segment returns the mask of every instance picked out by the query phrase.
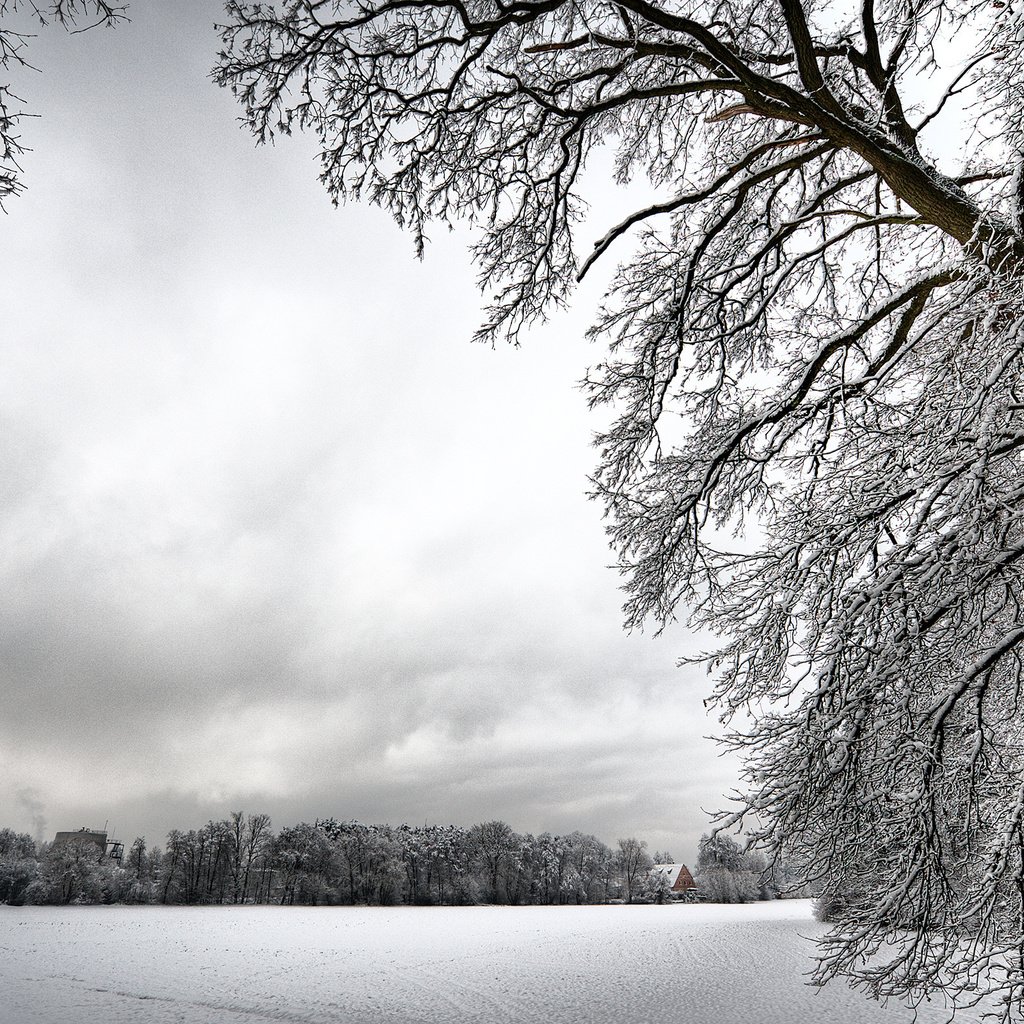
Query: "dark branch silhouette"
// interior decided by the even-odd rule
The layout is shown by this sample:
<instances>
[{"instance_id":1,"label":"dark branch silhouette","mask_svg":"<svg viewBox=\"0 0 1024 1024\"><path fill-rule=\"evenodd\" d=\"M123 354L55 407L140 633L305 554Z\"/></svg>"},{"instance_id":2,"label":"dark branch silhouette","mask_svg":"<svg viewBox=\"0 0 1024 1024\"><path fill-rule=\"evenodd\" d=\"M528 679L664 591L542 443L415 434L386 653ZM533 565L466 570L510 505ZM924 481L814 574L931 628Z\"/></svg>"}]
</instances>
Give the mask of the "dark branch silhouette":
<instances>
[{"instance_id":1,"label":"dark branch silhouette","mask_svg":"<svg viewBox=\"0 0 1024 1024\"><path fill-rule=\"evenodd\" d=\"M849 22L803 0L623 0L286 2L278 6L230 2L215 79L234 90L258 139L302 128L320 137L323 183L336 200L364 198L388 208L422 248L427 222L469 222L479 230L474 250L488 304L480 339L510 338L568 298L576 281L613 248L622 260L592 333L608 353L585 382L593 404L613 411L594 480L625 575L627 623L667 622L680 611L724 638L707 662L719 672L714 699L746 759L746 793L735 816L753 839L794 855L821 887L835 923L817 977L848 975L878 995L925 996L939 986L968 1000L997 993L1008 1018L1020 1015L1024 990L1024 729L1021 724L1024 392L1021 278L1024 31L1013 7L946 0L863 0ZM617 182L644 181L657 193L578 258L576 231L584 210L581 170L599 148L614 152Z\"/></svg>"}]
</instances>

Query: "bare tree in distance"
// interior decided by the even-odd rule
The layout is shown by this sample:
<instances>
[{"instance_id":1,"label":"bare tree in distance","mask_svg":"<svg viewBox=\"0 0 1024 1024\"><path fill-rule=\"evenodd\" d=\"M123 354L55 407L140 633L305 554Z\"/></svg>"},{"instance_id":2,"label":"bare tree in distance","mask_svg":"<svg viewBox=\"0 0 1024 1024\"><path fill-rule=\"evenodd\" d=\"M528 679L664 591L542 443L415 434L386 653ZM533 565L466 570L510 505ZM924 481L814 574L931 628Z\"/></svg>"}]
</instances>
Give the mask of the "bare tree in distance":
<instances>
[{"instance_id":1,"label":"bare tree in distance","mask_svg":"<svg viewBox=\"0 0 1024 1024\"><path fill-rule=\"evenodd\" d=\"M478 230L474 253L488 301L480 339L511 338L569 298L575 283L610 249L622 259L592 332L608 352L585 381L592 404L612 411L595 478L625 579L627 625L665 624L681 612L723 638L706 662L718 673L713 699L747 763L740 809L720 819L797 864L827 892L836 922L816 971L819 982L843 974L878 995L997 997L1005 1018L1020 1018L1024 996L1024 791L1021 714L1024 390L1021 381L1024 30L1016 4L951 0L862 0L838 4L793 0L320 0L289 0L277 5L230 2L215 80L233 89L257 138L304 129L320 137L323 183L335 200L366 199L388 209L422 247L427 222L469 222ZM616 181L645 180L659 194L580 253L574 230L584 212L581 171L601 148L613 152Z\"/></svg>"},{"instance_id":2,"label":"bare tree in distance","mask_svg":"<svg viewBox=\"0 0 1024 1024\"><path fill-rule=\"evenodd\" d=\"M73 33L101 26L111 27L126 19L128 4L94 0L0 0L0 71L7 72L12 70L35 71L26 52L36 29L54 23ZM22 191L20 159L26 151L20 135L19 124L26 115L22 99L11 91L9 83L1 83L0 88L0 210L4 210L4 200Z\"/></svg>"},{"instance_id":3,"label":"bare tree in distance","mask_svg":"<svg viewBox=\"0 0 1024 1024\"><path fill-rule=\"evenodd\" d=\"M633 837L618 840L618 847L615 856L620 871L627 903L632 903L641 890L654 863L646 851L647 842Z\"/></svg>"}]
</instances>

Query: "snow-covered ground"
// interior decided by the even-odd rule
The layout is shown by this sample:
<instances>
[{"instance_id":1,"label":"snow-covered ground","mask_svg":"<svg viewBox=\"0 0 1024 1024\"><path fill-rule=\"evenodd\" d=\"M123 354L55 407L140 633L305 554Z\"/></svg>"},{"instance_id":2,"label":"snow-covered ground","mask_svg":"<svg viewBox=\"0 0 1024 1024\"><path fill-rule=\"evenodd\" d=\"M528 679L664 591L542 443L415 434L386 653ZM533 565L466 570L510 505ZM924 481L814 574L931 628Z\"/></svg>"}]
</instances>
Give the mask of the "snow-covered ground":
<instances>
[{"instance_id":1,"label":"snow-covered ground","mask_svg":"<svg viewBox=\"0 0 1024 1024\"><path fill-rule=\"evenodd\" d=\"M162 907L0 908L0 1024L36 1024L145 1022L155 1024L257 1024L264 1021L329 1022L593 1024L777 1024L911 1022L913 1013L899 1006L881 1007L842 986L817 991L805 985L812 945L805 938L822 932L805 900L741 906L643 906L540 908L166 908ZM924 1007L917 1019L924 1024L948 1020L940 1007Z\"/></svg>"}]
</instances>

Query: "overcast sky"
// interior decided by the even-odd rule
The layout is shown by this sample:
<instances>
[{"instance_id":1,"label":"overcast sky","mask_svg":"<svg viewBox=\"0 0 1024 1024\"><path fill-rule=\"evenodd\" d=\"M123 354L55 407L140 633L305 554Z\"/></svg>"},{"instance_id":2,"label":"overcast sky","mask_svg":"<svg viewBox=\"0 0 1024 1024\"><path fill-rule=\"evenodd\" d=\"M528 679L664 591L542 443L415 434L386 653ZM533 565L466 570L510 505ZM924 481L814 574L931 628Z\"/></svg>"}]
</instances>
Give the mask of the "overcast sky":
<instances>
[{"instance_id":1,"label":"overcast sky","mask_svg":"<svg viewBox=\"0 0 1024 1024\"><path fill-rule=\"evenodd\" d=\"M194 828L233 809L270 812L276 827L320 816L409 823L505 820L519 831L592 831L609 843L630 834L692 860L706 816L736 784L734 762L720 759L702 703L710 683L700 670L675 668L696 642L681 625L658 637L622 633L619 588L597 506L585 498L595 422L575 384L599 354L580 339L597 294L581 293L575 311L532 333L519 351L471 345L480 310L463 236L438 227L423 263L388 216L367 207L332 208L319 183L312 139L294 139L260 150L239 126L233 99L206 79L217 50L217 0L136 0L130 25L71 37L52 27L31 43L30 59L43 71L11 81L37 118L24 120L26 194L10 201L1 225L0 522L0 824L42 835L108 821L118 838L161 844L169 827ZM618 197L604 196L593 234L612 223Z\"/></svg>"}]
</instances>

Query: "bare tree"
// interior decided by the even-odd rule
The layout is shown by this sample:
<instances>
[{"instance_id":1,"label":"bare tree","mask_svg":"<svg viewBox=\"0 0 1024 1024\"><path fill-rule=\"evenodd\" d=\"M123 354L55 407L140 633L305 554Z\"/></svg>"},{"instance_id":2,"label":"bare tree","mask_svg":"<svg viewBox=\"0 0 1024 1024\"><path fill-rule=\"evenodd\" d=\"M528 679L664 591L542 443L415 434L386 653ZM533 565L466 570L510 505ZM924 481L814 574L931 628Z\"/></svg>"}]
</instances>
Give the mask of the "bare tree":
<instances>
[{"instance_id":1,"label":"bare tree","mask_svg":"<svg viewBox=\"0 0 1024 1024\"><path fill-rule=\"evenodd\" d=\"M0 0L0 71L7 72L11 70L32 71L37 70L29 61L26 51L35 29L56 22L69 32L80 32L98 26L113 26L126 19L127 3L113 3L106 0ZM0 85L0 211L4 208L4 199L22 191L20 159L26 150L19 132L19 122L26 116L21 98L11 91L9 82Z\"/></svg>"},{"instance_id":2,"label":"bare tree","mask_svg":"<svg viewBox=\"0 0 1024 1024\"><path fill-rule=\"evenodd\" d=\"M702 835L699 843L696 882L704 898L712 902L731 903L745 903L758 899L760 895L758 881L759 869L763 869L763 862L756 859L756 855L744 852L734 839L720 832Z\"/></svg>"},{"instance_id":3,"label":"bare tree","mask_svg":"<svg viewBox=\"0 0 1024 1024\"><path fill-rule=\"evenodd\" d=\"M481 285L493 298L479 337L510 337L568 297L574 284L613 245L622 258L593 331L609 352L586 380L592 404L611 410L596 479L626 580L628 625L669 622L681 608L724 638L708 661L719 673L714 699L746 757L748 794L735 816L768 851L788 851L825 890L842 890L842 907L817 977L846 974L878 994L924 995L938 985L973 996L999 993L1007 1016L1020 1015L1024 990L1024 791L1021 714L1024 390L1021 280L1024 29L1016 5L955 0L860 0L836 5L800 0L289 0L277 6L231 2L215 79L234 90L257 137L306 128L320 136L323 182L335 200L362 197L388 208L421 246L428 220L473 223ZM657 197L608 230L581 260L573 230L584 210L582 168L599 147L614 153L616 180L645 179Z\"/></svg>"},{"instance_id":4,"label":"bare tree","mask_svg":"<svg viewBox=\"0 0 1024 1024\"><path fill-rule=\"evenodd\" d=\"M513 901L511 892L518 866L519 855L522 845L522 838L503 821L494 820L475 825L467 832L467 842L474 859L479 866L485 885L488 902L497 903Z\"/></svg>"},{"instance_id":5,"label":"bare tree","mask_svg":"<svg viewBox=\"0 0 1024 1024\"><path fill-rule=\"evenodd\" d=\"M631 837L617 840L616 865L619 870L622 883L624 887L627 903L632 903L635 897L643 888L653 862L646 851L647 842Z\"/></svg>"},{"instance_id":6,"label":"bare tree","mask_svg":"<svg viewBox=\"0 0 1024 1024\"><path fill-rule=\"evenodd\" d=\"M250 893L250 879L253 874L256 863L260 856L265 853L272 839L270 816L264 813L252 814L247 817L243 811L234 811L227 822L231 843L231 862L230 867L232 887L232 902L236 904L248 902Z\"/></svg>"}]
</instances>

